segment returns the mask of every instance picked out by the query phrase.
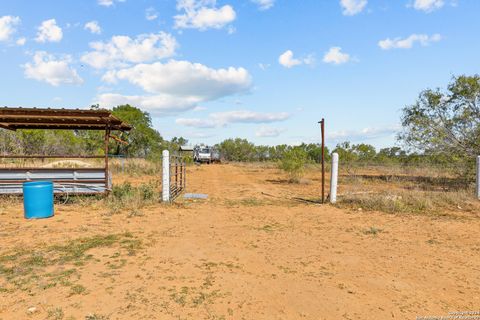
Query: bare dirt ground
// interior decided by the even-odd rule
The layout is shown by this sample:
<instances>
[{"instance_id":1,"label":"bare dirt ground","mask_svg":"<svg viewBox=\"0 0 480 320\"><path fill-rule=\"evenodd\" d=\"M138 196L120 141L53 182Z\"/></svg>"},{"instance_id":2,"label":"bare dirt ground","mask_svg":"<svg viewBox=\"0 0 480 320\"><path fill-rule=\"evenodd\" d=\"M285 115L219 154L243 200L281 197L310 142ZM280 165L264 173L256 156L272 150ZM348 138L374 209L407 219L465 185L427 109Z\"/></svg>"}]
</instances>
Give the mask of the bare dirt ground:
<instances>
[{"instance_id":1,"label":"bare dirt ground","mask_svg":"<svg viewBox=\"0 0 480 320\"><path fill-rule=\"evenodd\" d=\"M188 201L179 199L175 205L154 205L141 209L142 214L131 216L124 213L110 215L101 201L56 206L56 217L46 220L24 221L21 203L3 202L0 207L0 319L321 319L413 319L417 316L445 315L453 311L478 310L480 305L480 220L477 213L447 216L401 215L338 209L329 205L317 205L288 200L292 196L315 198L319 193L319 178L316 174L308 184L289 185L277 169L260 166L227 164L188 168L188 192L207 193L209 200ZM118 182L126 177L117 177Z\"/></svg>"}]
</instances>

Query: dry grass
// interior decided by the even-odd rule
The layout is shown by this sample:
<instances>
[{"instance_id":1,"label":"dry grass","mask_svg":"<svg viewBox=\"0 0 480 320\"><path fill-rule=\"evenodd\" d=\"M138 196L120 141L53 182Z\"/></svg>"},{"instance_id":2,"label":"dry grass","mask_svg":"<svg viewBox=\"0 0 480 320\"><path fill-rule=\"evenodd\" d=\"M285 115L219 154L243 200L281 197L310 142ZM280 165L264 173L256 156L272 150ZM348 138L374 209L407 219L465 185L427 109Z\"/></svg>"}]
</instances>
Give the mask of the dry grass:
<instances>
[{"instance_id":1,"label":"dry grass","mask_svg":"<svg viewBox=\"0 0 480 320\"><path fill-rule=\"evenodd\" d=\"M118 158L110 160L110 166L113 174L121 173L130 176L138 177L147 175L154 176L161 176L162 168L162 162L160 161L154 162L143 159L122 159Z\"/></svg>"},{"instance_id":2,"label":"dry grass","mask_svg":"<svg viewBox=\"0 0 480 320\"><path fill-rule=\"evenodd\" d=\"M469 212L474 213L479 211L479 204L474 197L474 192L472 182L464 178L455 177L451 171L432 167L408 167L391 165L387 167L383 166L373 166L359 167L349 170L344 169L340 176L339 186L344 190L340 196L337 206L341 208L348 208L358 210L377 211L395 214L402 214L406 213L423 214L448 215L455 212Z\"/></svg>"},{"instance_id":3,"label":"dry grass","mask_svg":"<svg viewBox=\"0 0 480 320\"><path fill-rule=\"evenodd\" d=\"M13 292L17 290L27 291L31 293L38 289L45 290L53 287L62 286L70 288L69 296L83 294L88 290L83 286L76 282L80 279L79 270L83 266L93 260L93 256L89 254L90 250L97 248L116 247L119 252L118 256L125 255L134 255L141 246L141 242L128 232L121 234L99 235L91 237L76 239L63 244L39 248L18 248L18 249L0 256L0 275L4 282L0 284L0 291Z\"/></svg>"},{"instance_id":4,"label":"dry grass","mask_svg":"<svg viewBox=\"0 0 480 320\"><path fill-rule=\"evenodd\" d=\"M475 212L478 208L474 198L468 193L463 191L453 192L444 192L440 193L436 192L420 191L398 191L394 193L390 192L359 194L345 194L336 205L341 208L350 208L359 210L378 211L389 213L407 213L430 214L446 214L452 211L458 211Z\"/></svg>"},{"instance_id":5,"label":"dry grass","mask_svg":"<svg viewBox=\"0 0 480 320\"><path fill-rule=\"evenodd\" d=\"M109 209L109 214L114 214L127 211L129 217L139 216L142 215L141 209L145 207L159 202L160 196L159 197L160 184L160 180L151 180L149 182L134 186L128 182L122 184L114 185L112 192L104 201L105 206Z\"/></svg>"}]
</instances>

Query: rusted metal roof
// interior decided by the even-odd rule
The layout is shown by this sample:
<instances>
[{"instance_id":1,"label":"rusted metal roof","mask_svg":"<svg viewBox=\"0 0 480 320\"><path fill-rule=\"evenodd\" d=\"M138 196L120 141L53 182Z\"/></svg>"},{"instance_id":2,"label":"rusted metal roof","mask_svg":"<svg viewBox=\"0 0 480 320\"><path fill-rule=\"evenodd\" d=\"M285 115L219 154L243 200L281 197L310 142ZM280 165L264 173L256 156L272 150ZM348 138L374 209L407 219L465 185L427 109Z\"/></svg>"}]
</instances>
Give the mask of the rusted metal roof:
<instances>
[{"instance_id":1,"label":"rusted metal roof","mask_svg":"<svg viewBox=\"0 0 480 320\"><path fill-rule=\"evenodd\" d=\"M82 130L106 130L104 129L127 131L131 130L131 126L125 123L121 120L113 115L110 110L93 110L71 109L14 108L5 107L0 109L0 128L12 130L23 129L59 129Z\"/></svg>"}]
</instances>

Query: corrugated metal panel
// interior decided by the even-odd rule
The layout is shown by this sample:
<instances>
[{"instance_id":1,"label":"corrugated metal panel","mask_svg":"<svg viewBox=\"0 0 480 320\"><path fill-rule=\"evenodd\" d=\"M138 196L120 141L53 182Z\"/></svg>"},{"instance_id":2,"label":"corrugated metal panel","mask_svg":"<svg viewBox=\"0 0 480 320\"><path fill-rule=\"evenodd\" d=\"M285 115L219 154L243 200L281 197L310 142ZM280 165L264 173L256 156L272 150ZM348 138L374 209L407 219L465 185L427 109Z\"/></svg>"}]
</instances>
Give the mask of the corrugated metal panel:
<instances>
[{"instance_id":1,"label":"corrugated metal panel","mask_svg":"<svg viewBox=\"0 0 480 320\"><path fill-rule=\"evenodd\" d=\"M68 193L72 194L89 193L102 193L106 191L105 180L105 173L104 169L87 169L83 168L79 170L74 168L70 169L47 169L43 168L39 169L0 169L0 194L22 194L22 183L29 181L54 181L55 185L55 193ZM111 183L109 181L109 188Z\"/></svg>"},{"instance_id":2,"label":"corrugated metal panel","mask_svg":"<svg viewBox=\"0 0 480 320\"><path fill-rule=\"evenodd\" d=\"M15 130L20 129L61 129L84 130L115 130L128 131L132 128L120 119L116 117L108 110L51 109L31 108L0 108L0 128Z\"/></svg>"}]
</instances>

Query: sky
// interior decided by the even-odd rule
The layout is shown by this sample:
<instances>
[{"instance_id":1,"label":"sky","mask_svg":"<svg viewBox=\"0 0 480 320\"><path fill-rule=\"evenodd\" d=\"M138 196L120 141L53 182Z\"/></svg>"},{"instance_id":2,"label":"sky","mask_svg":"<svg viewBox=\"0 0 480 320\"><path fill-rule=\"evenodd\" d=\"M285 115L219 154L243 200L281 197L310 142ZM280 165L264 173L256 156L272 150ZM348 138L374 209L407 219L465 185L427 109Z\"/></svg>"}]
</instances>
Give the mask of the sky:
<instances>
[{"instance_id":1,"label":"sky","mask_svg":"<svg viewBox=\"0 0 480 320\"><path fill-rule=\"evenodd\" d=\"M316 143L320 140L319 120L325 117L327 145L332 146L346 140L356 143L369 143L379 148L395 145L400 126L401 108L414 103L420 92L428 88L445 88L454 75L480 73L480 25L476 23L480 9L480 0L179 0L88 0L76 1L54 0L1 0L0 8L0 105L15 107L87 108L94 103L106 108L128 103L150 113L155 127L166 139L181 135L193 143L214 144L228 138L241 137L262 145Z\"/></svg>"}]
</instances>

